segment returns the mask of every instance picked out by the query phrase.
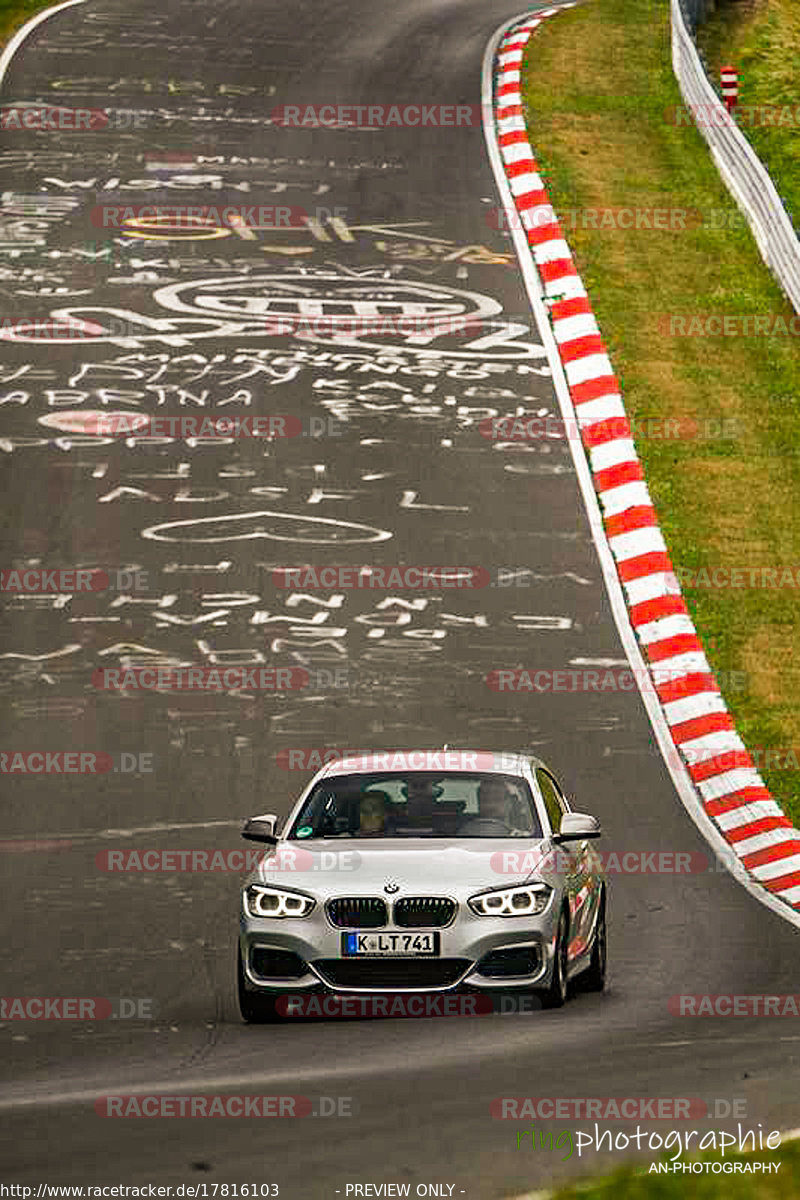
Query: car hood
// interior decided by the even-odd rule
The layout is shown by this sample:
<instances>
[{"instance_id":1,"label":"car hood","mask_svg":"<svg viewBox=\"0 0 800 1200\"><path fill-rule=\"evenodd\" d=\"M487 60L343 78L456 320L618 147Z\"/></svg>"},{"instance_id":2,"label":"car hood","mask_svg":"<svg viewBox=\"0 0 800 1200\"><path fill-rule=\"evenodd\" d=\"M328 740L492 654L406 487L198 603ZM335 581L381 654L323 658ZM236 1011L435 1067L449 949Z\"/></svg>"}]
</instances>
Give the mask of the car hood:
<instances>
[{"instance_id":1,"label":"car hood","mask_svg":"<svg viewBox=\"0 0 800 1200\"><path fill-rule=\"evenodd\" d=\"M281 842L266 854L247 882L269 882L322 896L345 895L353 896L382 894L387 883L400 885L395 895L447 895L465 897L480 889L516 884L531 878L552 878L552 871L535 869L549 843L540 839L460 839L396 838L371 840L334 838L309 842Z\"/></svg>"}]
</instances>

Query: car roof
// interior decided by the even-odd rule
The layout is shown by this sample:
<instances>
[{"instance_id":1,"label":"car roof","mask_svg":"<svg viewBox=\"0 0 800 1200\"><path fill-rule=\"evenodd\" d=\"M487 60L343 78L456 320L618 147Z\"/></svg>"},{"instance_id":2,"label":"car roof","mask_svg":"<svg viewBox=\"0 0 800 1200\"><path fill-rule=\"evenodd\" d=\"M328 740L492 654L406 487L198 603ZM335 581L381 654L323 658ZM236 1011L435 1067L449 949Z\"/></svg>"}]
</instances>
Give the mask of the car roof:
<instances>
[{"instance_id":1,"label":"car roof","mask_svg":"<svg viewBox=\"0 0 800 1200\"><path fill-rule=\"evenodd\" d=\"M459 749L409 749L405 748L370 752L356 752L352 756L333 760L325 765L316 776L320 779L343 775L374 773L378 771L405 771L423 773L427 772L443 774L462 772L479 772L522 776L528 768L542 767L549 770L546 764L534 756L517 752Z\"/></svg>"}]
</instances>

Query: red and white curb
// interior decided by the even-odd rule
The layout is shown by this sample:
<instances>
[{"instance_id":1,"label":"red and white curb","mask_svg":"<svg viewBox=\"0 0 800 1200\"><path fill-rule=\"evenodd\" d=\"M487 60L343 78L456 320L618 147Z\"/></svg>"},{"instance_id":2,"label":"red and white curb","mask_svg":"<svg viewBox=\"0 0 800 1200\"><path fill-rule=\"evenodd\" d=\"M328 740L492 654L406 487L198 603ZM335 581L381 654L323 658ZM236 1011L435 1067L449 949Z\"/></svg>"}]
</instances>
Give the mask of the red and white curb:
<instances>
[{"instance_id":1,"label":"red and white curb","mask_svg":"<svg viewBox=\"0 0 800 1200\"><path fill-rule=\"evenodd\" d=\"M783 904L800 911L800 835L769 793L735 728L692 622L662 536L626 416L620 388L587 295L546 190L528 140L520 85L521 65L529 38L541 22L574 4L539 11L511 25L497 43L494 58L493 147L487 130L490 158L498 154L519 221L515 241L523 270L534 265L540 297L549 310L549 324L588 461L595 494L602 510L602 527L624 595L629 621L636 635L673 746L661 747L669 766L687 770L702 809L749 877Z\"/></svg>"}]
</instances>

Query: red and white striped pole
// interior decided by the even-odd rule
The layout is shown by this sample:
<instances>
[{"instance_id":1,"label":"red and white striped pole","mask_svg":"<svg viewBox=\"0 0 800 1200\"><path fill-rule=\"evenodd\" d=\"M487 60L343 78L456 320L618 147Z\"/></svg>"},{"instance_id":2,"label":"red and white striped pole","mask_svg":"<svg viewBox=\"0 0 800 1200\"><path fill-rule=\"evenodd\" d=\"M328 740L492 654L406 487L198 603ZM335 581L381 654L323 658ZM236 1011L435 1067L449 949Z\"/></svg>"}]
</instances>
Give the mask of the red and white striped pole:
<instances>
[{"instance_id":1,"label":"red and white striped pole","mask_svg":"<svg viewBox=\"0 0 800 1200\"><path fill-rule=\"evenodd\" d=\"M726 108L729 113L735 108L738 102L738 72L736 68L728 65L720 68L721 85L722 95Z\"/></svg>"}]
</instances>

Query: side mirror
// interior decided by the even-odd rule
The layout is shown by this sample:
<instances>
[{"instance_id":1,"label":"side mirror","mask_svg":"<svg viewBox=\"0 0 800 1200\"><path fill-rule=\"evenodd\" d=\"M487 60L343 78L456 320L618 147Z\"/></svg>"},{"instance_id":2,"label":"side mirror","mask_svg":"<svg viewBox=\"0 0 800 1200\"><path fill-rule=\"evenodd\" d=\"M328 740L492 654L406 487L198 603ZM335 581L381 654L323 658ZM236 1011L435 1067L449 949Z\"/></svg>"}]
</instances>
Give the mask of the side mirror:
<instances>
[{"instance_id":1,"label":"side mirror","mask_svg":"<svg viewBox=\"0 0 800 1200\"><path fill-rule=\"evenodd\" d=\"M601 836L601 830L599 822L594 816L582 813L573 812L562 815L559 833L553 836L553 841L558 843L597 838Z\"/></svg>"},{"instance_id":2,"label":"side mirror","mask_svg":"<svg viewBox=\"0 0 800 1200\"><path fill-rule=\"evenodd\" d=\"M277 844L278 839L274 832L279 818L273 814L262 814L248 819L242 829L241 835L244 839L256 842L271 844Z\"/></svg>"}]
</instances>

